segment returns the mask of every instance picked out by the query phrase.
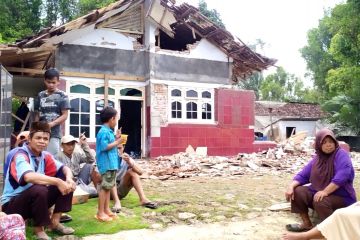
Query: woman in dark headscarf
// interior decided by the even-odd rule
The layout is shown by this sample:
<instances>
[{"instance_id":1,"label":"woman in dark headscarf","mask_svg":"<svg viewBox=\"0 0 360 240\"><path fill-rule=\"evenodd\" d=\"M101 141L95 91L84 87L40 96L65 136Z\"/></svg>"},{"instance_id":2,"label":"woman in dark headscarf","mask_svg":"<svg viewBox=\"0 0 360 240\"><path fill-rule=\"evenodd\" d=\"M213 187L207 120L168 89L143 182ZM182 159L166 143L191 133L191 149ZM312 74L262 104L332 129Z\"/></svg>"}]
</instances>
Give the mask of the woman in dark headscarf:
<instances>
[{"instance_id":1,"label":"woman in dark headscarf","mask_svg":"<svg viewBox=\"0 0 360 240\"><path fill-rule=\"evenodd\" d=\"M295 176L292 182L289 186L285 194L287 201L291 201L291 212L300 214L302 220L302 224L288 224L286 227L288 231L298 232L310 230L313 226L308 214L308 208L314 209L317 213L321 221L325 219L333 213L336 209L346 207L356 202L355 191L353 187L354 171L349 154L344 150L340 148L338 143L332 131L325 129L321 129L316 135L316 139L315 146L316 154L312 160ZM311 184L307 186L303 185Z\"/></svg>"}]
</instances>

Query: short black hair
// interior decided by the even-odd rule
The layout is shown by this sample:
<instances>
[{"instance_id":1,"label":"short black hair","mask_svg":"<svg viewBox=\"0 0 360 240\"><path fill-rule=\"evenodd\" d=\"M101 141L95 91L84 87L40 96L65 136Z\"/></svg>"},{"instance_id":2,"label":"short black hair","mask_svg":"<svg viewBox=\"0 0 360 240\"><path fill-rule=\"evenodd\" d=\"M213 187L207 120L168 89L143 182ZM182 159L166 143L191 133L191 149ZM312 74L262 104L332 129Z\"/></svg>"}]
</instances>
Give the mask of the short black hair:
<instances>
[{"instance_id":1,"label":"short black hair","mask_svg":"<svg viewBox=\"0 0 360 240\"><path fill-rule=\"evenodd\" d=\"M109 120L117 115L117 111L113 108L108 106L109 107L105 107L100 113L100 119L102 123L107 123Z\"/></svg>"},{"instance_id":2,"label":"short black hair","mask_svg":"<svg viewBox=\"0 0 360 240\"><path fill-rule=\"evenodd\" d=\"M43 121L37 121L32 123L30 127L30 131L29 135L31 139L35 133L38 132L46 132L50 134L51 134L51 129L48 123Z\"/></svg>"},{"instance_id":3,"label":"short black hair","mask_svg":"<svg viewBox=\"0 0 360 240\"><path fill-rule=\"evenodd\" d=\"M47 70L46 70L44 74L44 78L45 80L49 79L47 80L51 80L55 77L56 77L58 81L60 77L60 75L59 71L55 68L51 68Z\"/></svg>"}]
</instances>

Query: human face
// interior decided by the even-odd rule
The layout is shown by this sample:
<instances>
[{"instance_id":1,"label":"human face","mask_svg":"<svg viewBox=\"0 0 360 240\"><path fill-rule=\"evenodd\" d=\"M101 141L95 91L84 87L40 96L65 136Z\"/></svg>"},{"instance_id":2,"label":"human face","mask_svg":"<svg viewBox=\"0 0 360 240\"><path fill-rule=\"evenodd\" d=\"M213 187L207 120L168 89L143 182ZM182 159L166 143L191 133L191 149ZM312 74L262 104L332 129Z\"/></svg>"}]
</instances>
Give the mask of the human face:
<instances>
[{"instance_id":1,"label":"human face","mask_svg":"<svg viewBox=\"0 0 360 240\"><path fill-rule=\"evenodd\" d=\"M113 128L113 130L116 126L118 119L119 119L118 114L116 116L112 117L109 121L109 127Z\"/></svg>"},{"instance_id":2,"label":"human face","mask_svg":"<svg viewBox=\"0 0 360 240\"><path fill-rule=\"evenodd\" d=\"M35 132L31 138L30 135L28 141L29 145L28 145L32 152L36 155L40 155L40 153L46 149L48 145L50 137L50 133L46 132Z\"/></svg>"},{"instance_id":3,"label":"human face","mask_svg":"<svg viewBox=\"0 0 360 240\"><path fill-rule=\"evenodd\" d=\"M74 141L67 143L63 143L62 146L63 151L67 156L71 156L73 154L75 147L76 142Z\"/></svg>"},{"instance_id":4,"label":"human face","mask_svg":"<svg viewBox=\"0 0 360 240\"><path fill-rule=\"evenodd\" d=\"M322 143L321 147L322 151L326 154L330 154L335 151L335 145L336 145L334 141L331 137L327 136L328 137L325 137Z\"/></svg>"},{"instance_id":5,"label":"human face","mask_svg":"<svg viewBox=\"0 0 360 240\"><path fill-rule=\"evenodd\" d=\"M55 77L51 79L45 79L44 83L45 83L46 88L49 93L53 93L56 89L57 91L58 86L60 82L58 78L56 77Z\"/></svg>"}]
</instances>

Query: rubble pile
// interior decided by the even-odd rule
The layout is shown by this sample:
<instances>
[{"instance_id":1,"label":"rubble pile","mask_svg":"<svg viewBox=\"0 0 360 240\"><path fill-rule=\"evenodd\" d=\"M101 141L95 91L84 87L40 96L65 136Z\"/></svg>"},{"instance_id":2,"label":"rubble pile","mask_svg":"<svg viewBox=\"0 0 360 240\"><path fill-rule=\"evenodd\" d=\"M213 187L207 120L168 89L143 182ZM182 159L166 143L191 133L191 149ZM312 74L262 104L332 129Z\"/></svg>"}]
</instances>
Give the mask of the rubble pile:
<instances>
[{"instance_id":1,"label":"rubble pile","mask_svg":"<svg viewBox=\"0 0 360 240\"><path fill-rule=\"evenodd\" d=\"M286 172L294 173L303 167L311 158L311 154L300 152L294 152L286 153L281 145L275 149L270 149L266 151L258 153L246 154L241 153L236 156L231 157L211 156L207 156L199 155L194 151L181 152L170 156L161 156L155 159L139 162L146 171L147 173L143 177L163 180L199 176L217 177L218 176L234 176L254 173L263 174L268 173L277 175Z\"/></svg>"},{"instance_id":2,"label":"rubble pile","mask_svg":"<svg viewBox=\"0 0 360 240\"><path fill-rule=\"evenodd\" d=\"M157 158L146 161L139 162L146 172L141 178L147 178L165 180L198 176L205 177L232 176L250 174L269 174L278 175L286 173L296 173L304 167L311 159L314 153L313 144L313 138L307 138L303 134L300 138L299 135L293 135L296 136L280 144L275 148L261 152L248 154L240 153L236 156L229 157L213 156L208 156L201 150L201 154L190 146L183 152L168 156L161 156ZM360 171L360 153L350 152L355 170Z\"/></svg>"}]
</instances>

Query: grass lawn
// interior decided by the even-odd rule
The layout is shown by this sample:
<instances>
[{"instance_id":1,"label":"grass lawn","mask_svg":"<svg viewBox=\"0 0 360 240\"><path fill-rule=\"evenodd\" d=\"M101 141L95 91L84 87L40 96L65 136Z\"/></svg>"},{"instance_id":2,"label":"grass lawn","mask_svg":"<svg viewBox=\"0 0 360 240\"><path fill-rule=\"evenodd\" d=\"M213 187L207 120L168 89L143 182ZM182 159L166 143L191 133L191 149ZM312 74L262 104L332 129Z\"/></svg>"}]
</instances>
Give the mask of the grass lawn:
<instances>
[{"instance_id":1,"label":"grass lawn","mask_svg":"<svg viewBox=\"0 0 360 240\"><path fill-rule=\"evenodd\" d=\"M97 221L94 217L97 211L97 198L91 199L85 204L73 205L72 211L68 214L74 219L70 222L64 225L69 226L75 229L75 235L80 237L97 234L111 234L116 233L122 230L126 230L146 228L149 227L147 223L143 221L142 215L144 212L153 211L144 208L139 205L139 201L137 196L132 190L126 198L121 201L123 208L126 208L130 214L127 216L123 216L120 212L119 219L108 222L101 222ZM27 239L35 239L31 227L27 227ZM164 211L166 207L162 207L155 210L156 212L160 212ZM55 234L49 233L49 236L54 237L58 236Z\"/></svg>"}]
</instances>

